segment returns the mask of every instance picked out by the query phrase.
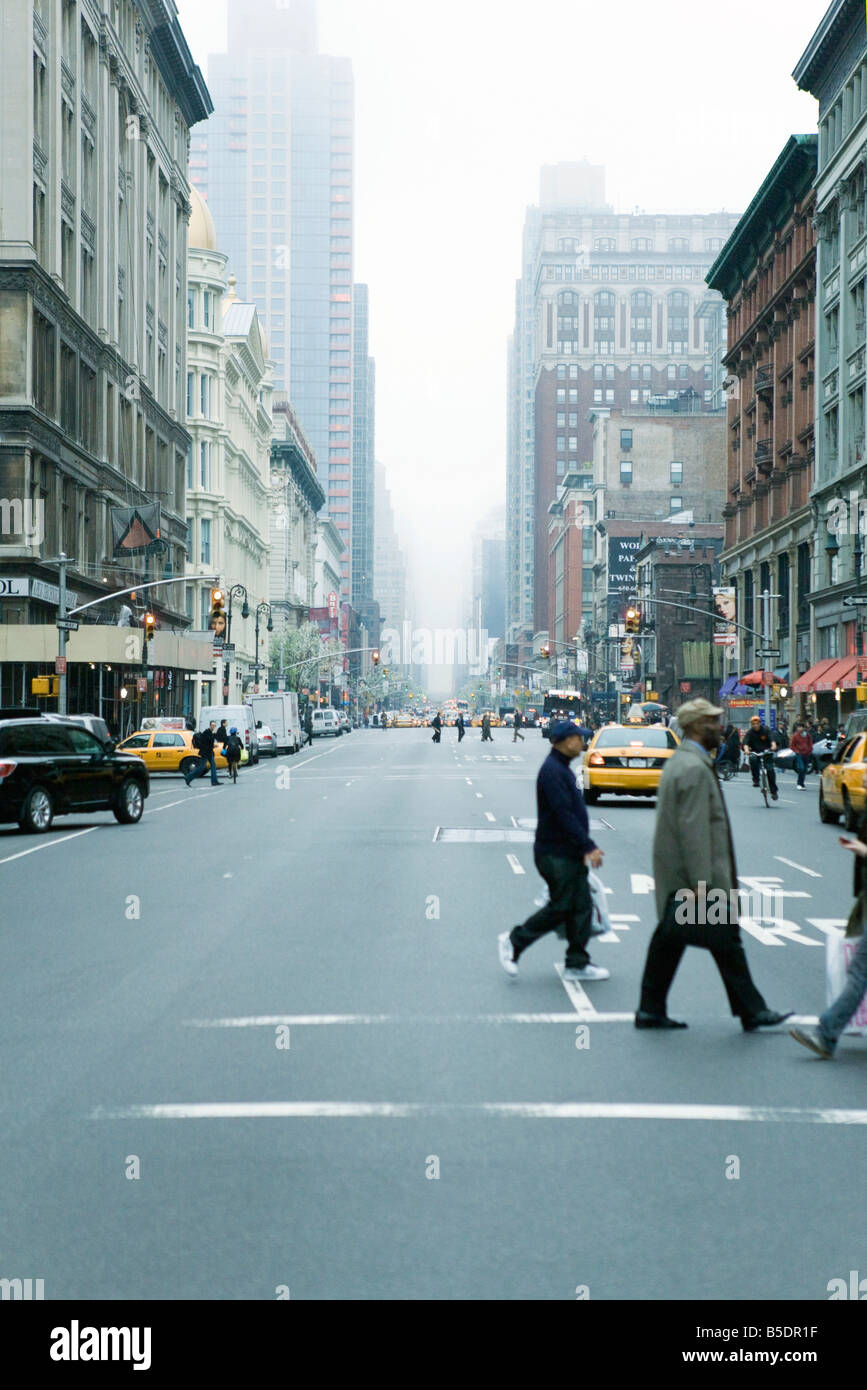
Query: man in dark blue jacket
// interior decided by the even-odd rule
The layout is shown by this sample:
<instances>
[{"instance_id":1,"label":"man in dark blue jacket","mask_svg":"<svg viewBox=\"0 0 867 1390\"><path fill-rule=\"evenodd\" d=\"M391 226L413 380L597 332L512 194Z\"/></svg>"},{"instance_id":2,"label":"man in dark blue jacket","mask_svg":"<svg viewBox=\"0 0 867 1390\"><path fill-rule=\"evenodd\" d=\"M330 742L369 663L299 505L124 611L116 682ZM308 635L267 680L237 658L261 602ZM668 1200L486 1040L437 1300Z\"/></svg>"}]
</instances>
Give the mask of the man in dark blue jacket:
<instances>
[{"instance_id":1,"label":"man in dark blue jacket","mask_svg":"<svg viewBox=\"0 0 867 1390\"><path fill-rule=\"evenodd\" d=\"M588 867L600 868L604 854L590 838L587 808L569 763L582 752L593 731L561 719L550 728L551 751L540 769L536 783L538 817L533 856L537 869L548 885L551 900L521 925L499 935L499 956L504 970L514 979L518 974L517 963L520 954L541 937L563 925L567 942L564 979L579 981L608 979L610 971L592 964L587 948L592 926L592 902L588 881Z\"/></svg>"}]
</instances>

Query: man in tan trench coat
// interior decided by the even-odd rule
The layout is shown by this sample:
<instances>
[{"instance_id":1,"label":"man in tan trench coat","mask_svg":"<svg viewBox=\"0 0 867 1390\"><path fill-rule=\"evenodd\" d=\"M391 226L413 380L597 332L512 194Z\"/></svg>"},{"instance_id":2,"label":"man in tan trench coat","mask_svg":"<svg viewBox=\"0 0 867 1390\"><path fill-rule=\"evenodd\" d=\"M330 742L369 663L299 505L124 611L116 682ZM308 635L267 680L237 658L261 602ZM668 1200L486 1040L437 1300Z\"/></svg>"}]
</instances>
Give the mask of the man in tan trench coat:
<instances>
[{"instance_id":1,"label":"man in tan trench coat","mask_svg":"<svg viewBox=\"0 0 867 1390\"><path fill-rule=\"evenodd\" d=\"M667 762L659 784L653 854L658 925L649 945L635 1022L636 1028L684 1028L688 1025L669 1018L666 1011L667 995L686 946L695 945L709 950L722 977L733 1016L740 1017L745 1031L778 1025L791 1015L771 1011L752 980L739 930L737 875L730 827L714 764L721 737L720 715L724 712L701 698L680 707L676 716L684 738Z\"/></svg>"}]
</instances>

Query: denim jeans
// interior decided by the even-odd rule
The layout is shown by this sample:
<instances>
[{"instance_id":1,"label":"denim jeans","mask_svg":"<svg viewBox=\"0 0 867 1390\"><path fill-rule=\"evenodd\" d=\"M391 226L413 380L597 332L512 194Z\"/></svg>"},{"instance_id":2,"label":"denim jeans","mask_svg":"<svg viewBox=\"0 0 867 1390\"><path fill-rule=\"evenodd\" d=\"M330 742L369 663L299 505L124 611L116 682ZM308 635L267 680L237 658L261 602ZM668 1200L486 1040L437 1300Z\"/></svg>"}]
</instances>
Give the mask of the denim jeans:
<instances>
[{"instance_id":1,"label":"denim jeans","mask_svg":"<svg viewBox=\"0 0 867 1390\"><path fill-rule=\"evenodd\" d=\"M834 1052L840 1036L855 1013L867 989L867 931L858 938L857 948L848 969L846 985L838 997L818 1019L818 1033L830 1051Z\"/></svg>"},{"instance_id":2,"label":"denim jeans","mask_svg":"<svg viewBox=\"0 0 867 1390\"><path fill-rule=\"evenodd\" d=\"M802 754L795 754L795 770L797 774L797 785L801 787L805 786L805 777L807 770L808 758Z\"/></svg>"},{"instance_id":3,"label":"denim jeans","mask_svg":"<svg viewBox=\"0 0 867 1390\"><path fill-rule=\"evenodd\" d=\"M190 781L200 777L204 777L209 770L211 775L211 783L216 785L218 781L215 757L213 753L208 756L200 754L199 765L196 769L190 776Z\"/></svg>"}]
</instances>

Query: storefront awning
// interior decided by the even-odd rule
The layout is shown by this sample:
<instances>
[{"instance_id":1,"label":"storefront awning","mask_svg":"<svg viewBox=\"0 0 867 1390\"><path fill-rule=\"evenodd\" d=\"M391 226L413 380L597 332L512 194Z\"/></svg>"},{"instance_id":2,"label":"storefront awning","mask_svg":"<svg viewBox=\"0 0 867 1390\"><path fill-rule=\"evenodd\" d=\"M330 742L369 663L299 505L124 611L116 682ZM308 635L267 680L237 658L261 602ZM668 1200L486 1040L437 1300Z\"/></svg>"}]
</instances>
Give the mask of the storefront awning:
<instances>
[{"instance_id":1,"label":"storefront awning","mask_svg":"<svg viewBox=\"0 0 867 1390\"><path fill-rule=\"evenodd\" d=\"M740 677L740 683L745 686L762 686L766 685L770 686L774 684L775 680L773 672L769 670L757 670Z\"/></svg>"},{"instance_id":2,"label":"storefront awning","mask_svg":"<svg viewBox=\"0 0 867 1390\"><path fill-rule=\"evenodd\" d=\"M855 689L858 683L857 679L858 669L858 658L852 655L835 660L818 679L815 684L816 691L828 692L833 691L837 688L846 689Z\"/></svg>"},{"instance_id":3,"label":"storefront awning","mask_svg":"<svg viewBox=\"0 0 867 1390\"><path fill-rule=\"evenodd\" d=\"M838 658L826 658L810 668L796 680L792 688L794 694L804 694L820 688L827 688L817 686L816 682L821 679L823 675L838 663Z\"/></svg>"}]
</instances>

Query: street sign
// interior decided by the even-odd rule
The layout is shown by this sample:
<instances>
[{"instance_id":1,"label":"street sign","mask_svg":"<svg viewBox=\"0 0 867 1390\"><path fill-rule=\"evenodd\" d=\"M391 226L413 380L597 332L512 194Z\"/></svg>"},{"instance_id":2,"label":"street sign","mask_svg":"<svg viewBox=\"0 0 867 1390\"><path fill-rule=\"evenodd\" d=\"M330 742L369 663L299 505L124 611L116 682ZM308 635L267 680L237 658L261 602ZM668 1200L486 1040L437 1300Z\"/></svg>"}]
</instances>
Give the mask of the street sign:
<instances>
[{"instance_id":1,"label":"street sign","mask_svg":"<svg viewBox=\"0 0 867 1390\"><path fill-rule=\"evenodd\" d=\"M853 596L847 596L842 599L843 606L851 607L854 606L863 606L867 605L867 595L862 596L858 595Z\"/></svg>"},{"instance_id":2,"label":"street sign","mask_svg":"<svg viewBox=\"0 0 867 1390\"><path fill-rule=\"evenodd\" d=\"M138 693L147 694L148 683L146 678L137 678L137 689Z\"/></svg>"},{"instance_id":3,"label":"street sign","mask_svg":"<svg viewBox=\"0 0 867 1390\"><path fill-rule=\"evenodd\" d=\"M73 632L78 630L80 621L72 619L62 619L58 618L56 621L56 626L58 630Z\"/></svg>"},{"instance_id":4,"label":"street sign","mask_svg":"<svg viewBox=\"0 0 867 1390\"><path fill-rule=\"evenodd\" d=\"M757 656L763 658L779 658L781 654L780 649L761 649L757 652Z\"/></svg>"},{"instance_id":5,"label":"street sign","mask_svg":"<svg viewBox=\"0 0 867 1390\"><path fill-rule=\"evenodd\" d=\"M66 674L67 670L67 660L65 657L57 656L55 662L55 674L60 675Z\"/></svg>"}]
</instances>

